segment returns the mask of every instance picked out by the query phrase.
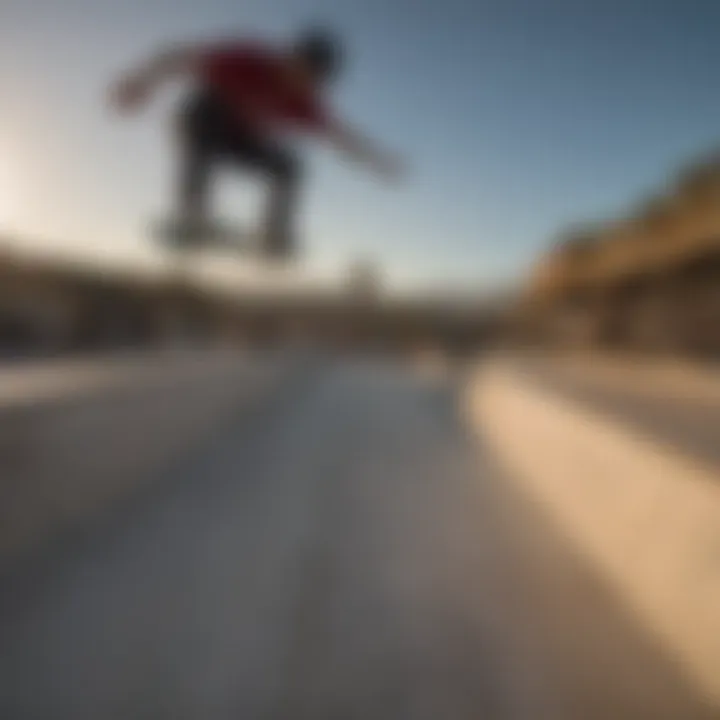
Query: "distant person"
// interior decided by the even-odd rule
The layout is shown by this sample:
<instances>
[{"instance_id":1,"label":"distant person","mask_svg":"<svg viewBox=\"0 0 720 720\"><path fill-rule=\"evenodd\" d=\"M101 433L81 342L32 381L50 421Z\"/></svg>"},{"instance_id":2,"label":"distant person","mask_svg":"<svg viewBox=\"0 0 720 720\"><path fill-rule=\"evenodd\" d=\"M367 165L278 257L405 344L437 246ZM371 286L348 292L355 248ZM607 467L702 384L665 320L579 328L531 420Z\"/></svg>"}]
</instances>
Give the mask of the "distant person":
<instances>
[{"instance_id":1,"label":"distant person","mask_svg":"<svg viewBox=\"0 0 720 720\"><path fill-rule=\"evenodd\" d=\"M119 110L127 112L143 107L161 85L173 78L182 77L195 82L179 113L180 164L176 222L184 239L200 241L213 233L208 184L213 171L227 162L266 174L271 183L267 215L261 234L264 253L285 260L296 253L295 220L297 195L302 176L302 168L287 131L304 130L321 136L353 158L367 163L381 176L392 178L399 174L399 162L336 118L325 106L324 96L330 82L339 73L342 57L341 43L332 34L324 31L311 31L287 47L274 47L266 43L241 38L222 42L176 47L161 53L125 76L113 87L112 100Z\"/></svg>"}]
</instances>

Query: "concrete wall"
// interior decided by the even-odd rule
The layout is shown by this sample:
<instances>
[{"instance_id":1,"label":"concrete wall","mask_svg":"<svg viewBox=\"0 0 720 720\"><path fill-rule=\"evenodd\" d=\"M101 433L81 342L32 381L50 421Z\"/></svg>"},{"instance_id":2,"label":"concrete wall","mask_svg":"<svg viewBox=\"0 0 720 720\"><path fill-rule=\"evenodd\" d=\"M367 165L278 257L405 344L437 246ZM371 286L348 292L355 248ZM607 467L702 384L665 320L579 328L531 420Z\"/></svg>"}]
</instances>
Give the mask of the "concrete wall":
<instances>
[{"instance_id":1,"label":"concrete wall","mask_svg":"<svg viewBox=\"0 0 720 720\"><path fill-rule=\"evenodd\" d=\"M469 388L466 409L473 424L507 472L507 476L543 507L568 539L595 566L637 616L639 622L666 648L701 692L720 706L720 478L714 469L704 467L581 406L554 395L513 369L509 362L495 361L479 369Z\"/></svg>"},{"instance_id":2,"label":"concrete wall","mask_svg":"<svg viewBox=\"0 0 720 720\"><path fill-rule=\"evenodd\" d=\"M258 403L273 389L287 369L281 362L268 357L259 361L233 353L216 351L204 353L171 353L103 361L79 361L61 364L44 363L0 371L0 567L33 547L51 540L54 534L88 520L110 506L162 477L163 472L195 447L234 412L253 412Z\"/></svg>"}]
</instances>

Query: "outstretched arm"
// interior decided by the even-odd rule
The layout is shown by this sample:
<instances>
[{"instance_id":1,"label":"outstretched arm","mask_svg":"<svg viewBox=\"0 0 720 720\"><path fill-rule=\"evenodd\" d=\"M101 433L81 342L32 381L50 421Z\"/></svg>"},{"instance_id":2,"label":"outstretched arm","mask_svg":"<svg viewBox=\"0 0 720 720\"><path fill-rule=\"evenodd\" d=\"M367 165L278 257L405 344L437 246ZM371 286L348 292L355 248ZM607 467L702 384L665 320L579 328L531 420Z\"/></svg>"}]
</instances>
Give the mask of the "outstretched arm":
<instances>
[{"instance_id":1,"label":"outstretched arm","mask_svg":"<svg viewBox=\"0 0 720 720\"><path fill-rule=\"evenodd\" d=\"M379 175L386 179L391 180L397 179L402 173L403 169L401 161L396 157L385 150L380 148L377 144L354 129L342 123L332 123L327 133L330 142L334 147L352 160L368 165Z\"/></svg>"},{"instance_id":2,"label":"outstretched arm","mask_svg":"<svg viewBox=\"0 0 720 720\"><path fill-rule=\"evenodd\" d=\"M157 54L138 67L124 75L111 89L111 102L119 109L123 111L132 111L144 105L161 86L171 79L181 76L194 73L199 66L201 59L201 50L195 46L177 46L165 50Z\"/></svg>"}]
</instances>

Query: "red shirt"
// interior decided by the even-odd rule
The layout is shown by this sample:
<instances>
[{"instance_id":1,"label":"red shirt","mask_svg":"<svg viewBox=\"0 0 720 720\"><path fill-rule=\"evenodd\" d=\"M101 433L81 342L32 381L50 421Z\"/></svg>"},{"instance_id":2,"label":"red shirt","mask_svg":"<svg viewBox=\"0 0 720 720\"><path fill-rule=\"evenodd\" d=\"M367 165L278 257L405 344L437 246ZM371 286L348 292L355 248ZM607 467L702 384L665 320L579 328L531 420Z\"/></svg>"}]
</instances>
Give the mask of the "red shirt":
<instances>
[{"instance_id":1,"label":"red shirt","mask_svg":"<svg viewBox=\"0 0 720 720\"><path fill-rule=\"evenodd\" d=\"M288 126L306 130L321 131L327 127L328 119L319 95L294 84L289 76L281 53L257 43L236 42L208 48L203 54L200 72L201 80L237 110L239 118L264 131L277 126Z\"/></svg>"}]
</instances>

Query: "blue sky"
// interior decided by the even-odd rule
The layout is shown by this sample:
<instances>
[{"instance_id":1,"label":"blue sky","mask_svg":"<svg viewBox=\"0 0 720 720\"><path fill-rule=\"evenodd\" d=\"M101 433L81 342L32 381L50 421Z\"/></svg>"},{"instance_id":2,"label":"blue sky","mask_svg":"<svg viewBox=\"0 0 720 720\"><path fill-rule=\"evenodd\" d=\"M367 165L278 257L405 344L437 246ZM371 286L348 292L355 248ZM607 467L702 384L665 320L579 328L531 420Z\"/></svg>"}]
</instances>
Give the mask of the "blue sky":
<instances>
[{"instance_id":1,"label":"blue sky","mask_svg":"<svg viewBox=\"0 0 720 720\"><path fill-rule=\"evenodd\" d=\"M337 110L407 157L412 173L403 187L385 187L320 148L309 155L312 172L302 222L310 264L329 269L357 257L375 257L398 284L435 282L480 286L520 274L555 234L571 223L619 214L662 187L667 173L714 146L720 135L720 4L711 0L442 0L2 0L0 18L0 223L30 239L106 258L149 255L143 222L162 213L168 202L172 166L167 128L175 93L168 92L142 117L128 121L113 118L102 104L105 88L115 74L163 42L232 31L283 39L304 23L319 20L334 24L347 38L350 56L347 74L334 93ZM222 179L219 208L223 215L251 221L259 194L248 180Z\"/></svg>"}]
</instances>

